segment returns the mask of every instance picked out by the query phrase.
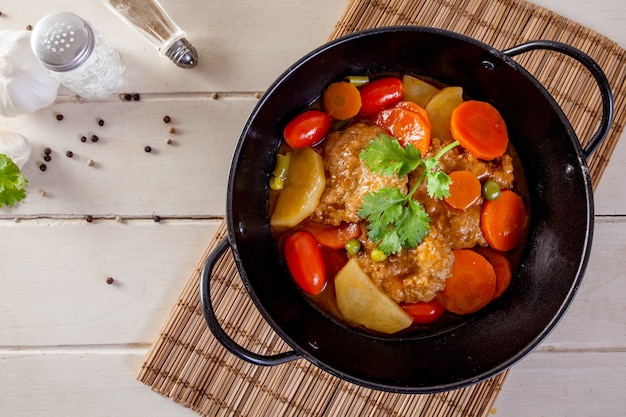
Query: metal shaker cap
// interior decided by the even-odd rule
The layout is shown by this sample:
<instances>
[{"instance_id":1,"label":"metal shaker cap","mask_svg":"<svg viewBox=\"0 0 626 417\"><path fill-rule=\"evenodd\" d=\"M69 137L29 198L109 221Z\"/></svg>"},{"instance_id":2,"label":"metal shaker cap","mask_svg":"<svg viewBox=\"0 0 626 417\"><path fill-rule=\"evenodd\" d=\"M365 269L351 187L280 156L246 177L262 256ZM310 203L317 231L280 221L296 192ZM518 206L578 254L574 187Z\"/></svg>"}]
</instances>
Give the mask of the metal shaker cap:
<instances>
[{"instance_id":1,"label":"metal shaker cap","mask_svg":"<svg viewBox=\"0 0 626 417\"><path fill-rule=\"evenodd\" d=\"M181 38L174 43L167 51L165 55L173 61L178 67L187 69L192 68L196 66L198 61L198 55L196 50L186 38Z\"/></svg>"},{"instance_id":2,"label":"metal shaker cap","mask_svg":"<svg viewBox=\"0 0 626 417\"><path fill-rule=\"evenodd\" d=\"M79 66L90 56L95 44L95 37L92 29L83 19L76 15L68 12L55 12L45 16L35 25L31 38L31 46L39 61L47 68L56 72L63 72L71 70Z\"/></svg>"}]
</instances>

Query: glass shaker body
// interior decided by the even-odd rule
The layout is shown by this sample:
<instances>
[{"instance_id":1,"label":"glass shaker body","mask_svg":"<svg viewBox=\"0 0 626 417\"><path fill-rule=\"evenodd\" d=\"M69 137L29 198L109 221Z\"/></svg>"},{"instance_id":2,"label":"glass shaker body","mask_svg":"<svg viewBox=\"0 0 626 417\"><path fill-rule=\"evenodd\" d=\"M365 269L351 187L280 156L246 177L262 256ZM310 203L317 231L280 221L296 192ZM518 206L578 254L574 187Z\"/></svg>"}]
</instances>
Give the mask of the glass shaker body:
<instances>
[{"instance_id":1,"label":"glass shaker body","mask_svg":"<svg viewBox=\"0 0 626 417\"><path fill-rule=\"evenodd\" d=\"M122 83L125 65L118 52L98 33L93 30L89 24L79 17L71 13L65 12L56 12L46 16L39 21L33 30L33 34L31 38L31 46L37 57L44 66L50 70L52 76L59 80L65 86L80 96L88 99L105 97L109 95Z\"/></svg>"},{"instance_id":2,"label":"glass shaker body","mask_svg":"<svg viewBox=\"0 0 626 417\"><path fill-rule=\"evenodd\" d=\"M178 66L182 68L192 68L197 65L198 58L196 50L186 38L186 34L173 20L157 0L103 0L108 7L124 21L144 36L158 51L160 55L168 57Z\"/></svg>"}]
</instances>

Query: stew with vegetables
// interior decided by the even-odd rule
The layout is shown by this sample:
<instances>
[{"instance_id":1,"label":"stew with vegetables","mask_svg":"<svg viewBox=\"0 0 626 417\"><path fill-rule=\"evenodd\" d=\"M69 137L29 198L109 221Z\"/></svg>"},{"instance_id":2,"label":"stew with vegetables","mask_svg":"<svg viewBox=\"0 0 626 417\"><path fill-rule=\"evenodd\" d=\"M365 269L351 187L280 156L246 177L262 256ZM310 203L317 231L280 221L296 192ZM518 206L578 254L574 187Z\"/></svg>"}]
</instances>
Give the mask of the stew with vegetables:
<instances>
[{"instance_id":1,"label":"stew with vegetables","mask_svg":"<svg viewBox=\"0 0 626 417\"><path fill-rule=\"evenodd\" d=\"M324 312L345 323L379 334L394 334L435 329L481 310L505 293L511 282L527 230L529 218L523 173L509 140L505 121L495 107L486 102L465 98L461 86L445 86L410 75L387 75L375 77L356 74L329 84L316 103L291 120L284 121L283 144L276 157L276 167L270 180L270 224L283 257L294 281L308 298Z\"/></svg>"}]
</instances>

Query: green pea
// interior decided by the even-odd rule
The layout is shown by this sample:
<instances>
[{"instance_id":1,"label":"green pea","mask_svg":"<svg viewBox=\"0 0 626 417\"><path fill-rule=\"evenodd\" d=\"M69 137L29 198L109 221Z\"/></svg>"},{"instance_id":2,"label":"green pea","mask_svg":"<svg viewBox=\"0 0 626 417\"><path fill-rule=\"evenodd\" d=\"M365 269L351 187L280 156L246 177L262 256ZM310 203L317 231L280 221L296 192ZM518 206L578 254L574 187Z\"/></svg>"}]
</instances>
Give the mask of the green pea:
<instances>
[{"instance_id":1,"label":"green pea","mask_svg":"<svg viewBox=\"0 0 626 417\"><path fill-rule=\"evenodd\" d=\"M351 239L346 242L345 247L346 252L351 255L355 255L360 251L361 247L361 246L360 242L356 239Z\"/></svg>"},{"instance_id":2,"label":"green pea","mask_svg":"<svg viewBox=\"0 0 626 417\"><path fill-rule=\"evenodd\" d=\"M379 249L373 249L370 254L371 259L375 262L380 262L384 261L387 257L383 251Z\"/></svg>"},{"instance_id":3,"label":"green pea","mask_svg":"<svg viewBox=\"0 0 626 417\"><path fill-rule=\"evenodd\" d=\"M482 187L482 192L483 196L486 200L491 201L496 199L501 195L501 190L499 184L495 181L490 179L485 182Z\"/></svg>"}]
</instances>

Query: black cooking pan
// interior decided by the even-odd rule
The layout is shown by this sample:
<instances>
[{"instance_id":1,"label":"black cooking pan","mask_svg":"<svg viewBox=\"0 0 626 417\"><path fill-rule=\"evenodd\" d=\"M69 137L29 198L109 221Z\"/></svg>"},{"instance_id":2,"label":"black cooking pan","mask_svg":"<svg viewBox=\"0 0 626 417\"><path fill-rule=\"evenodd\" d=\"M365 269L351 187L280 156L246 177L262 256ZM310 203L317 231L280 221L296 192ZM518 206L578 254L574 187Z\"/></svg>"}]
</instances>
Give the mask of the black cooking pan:
<instances>
[{"instance_id":1,"label":"black cooking pan","mask_svg":"<svg viewBox=\"0 0 626 417\"><path fill-rule=\"evenodd\" d=\"M611 125L613 108L612 95L605 75L595 62L584 53L565 44L548 41L534 41L502 52L468 37L442 30L422 27L389 27L356 33L322 46L289 68L266 92L252 113L241 134L231 165L226 208L228 235L209 258L201 276L200 291L204 315L211 330L225 347L240 358L261 365L275 365L302 357L332 374L351 382L375 389L408 393L429 393L463 387L495 375L518 361L540 343L561 319L580 285L589 255L593 231L593 198L587 160L606 135ZM529 234L518 269L507 292L481 311L452 326L435 331L400 337L381 337L353 329L330 318L310 304L293 282L280 256L269 225L268 185L285 123L313 103L329 83L353 74L380 74L389 72L429 77L448 85L462 86L467 97L493 103L506 120L511 142L519 154L528 185L531 222ZM570 123L553 98L539 82L511 58L534 49L548 49L573 57L589 70L597 82L602 96L602 119L597 131L583 150ZM277 355L265 356L254 353L238 345L225 333L215 316L210 297L210 275L216 262L230 246L246 290L264 318L293 350Z\"/></svg>"}]
</instances>

